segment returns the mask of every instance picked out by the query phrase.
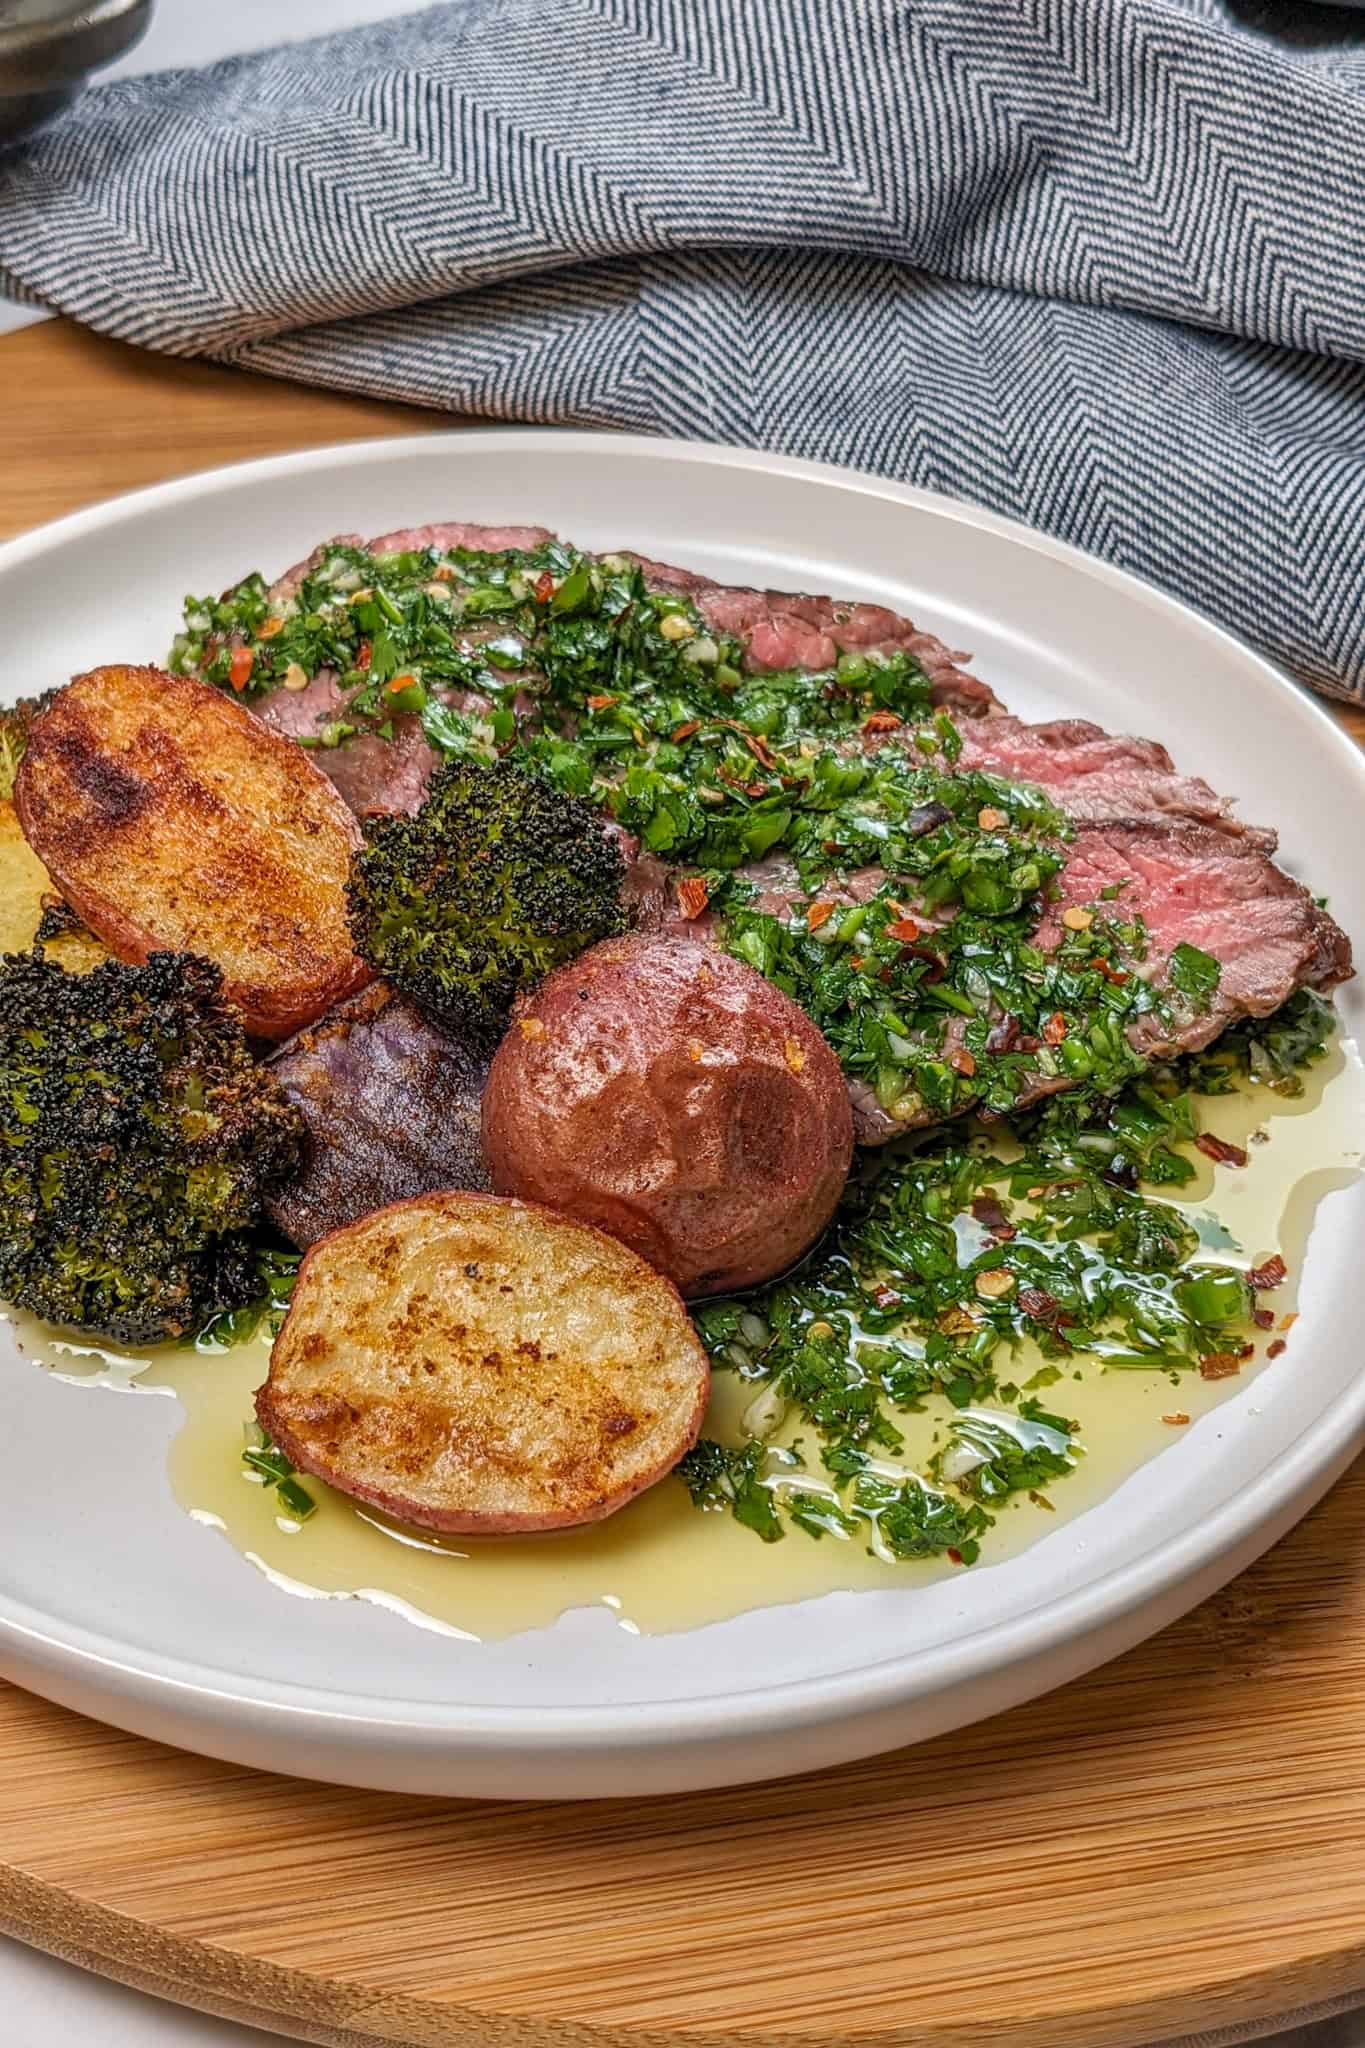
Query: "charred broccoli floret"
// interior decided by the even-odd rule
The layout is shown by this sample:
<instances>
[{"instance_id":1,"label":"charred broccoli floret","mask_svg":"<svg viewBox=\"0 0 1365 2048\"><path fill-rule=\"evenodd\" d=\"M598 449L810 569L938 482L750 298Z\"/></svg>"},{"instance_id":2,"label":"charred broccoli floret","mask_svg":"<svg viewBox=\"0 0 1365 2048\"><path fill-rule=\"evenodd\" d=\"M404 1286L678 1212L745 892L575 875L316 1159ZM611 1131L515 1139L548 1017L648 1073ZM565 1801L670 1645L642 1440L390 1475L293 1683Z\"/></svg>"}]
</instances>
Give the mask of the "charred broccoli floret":
<instances>
[{"instance_id":1,"label":"charred broccoli floret","mask_svg":"<svg viewBox=\"0 0 1365 2048\"><path fill-rule=\"evenodd\" d=\"M85 975L68 973L36 952L0 960L0 1296L44 1319L130 1343L158 1342L199 1327L208 1317L251 1301L258 1291L256 1224L264 1192L294 1166L302 1140L301 1118L271 1073L252 1059L236 1013L222 1002L218 969L192 956L161 953L139 968L108 961Z\"/></svg>"},{"instance_id":2,"label":"charred broccoli floret","mask_svg":"<svg viewBox=\"0 0 1365 2048\"><path fill-rule=\"evenodd\" d=\"M624 931L622 855L593 808L510 765L460 758L438 769L418 815L380 820L353 864L348 898L356 947L389 982L480 1050L490 1050L501 1035L516 995L595 942Z\"/></svg>"}]
</instances>

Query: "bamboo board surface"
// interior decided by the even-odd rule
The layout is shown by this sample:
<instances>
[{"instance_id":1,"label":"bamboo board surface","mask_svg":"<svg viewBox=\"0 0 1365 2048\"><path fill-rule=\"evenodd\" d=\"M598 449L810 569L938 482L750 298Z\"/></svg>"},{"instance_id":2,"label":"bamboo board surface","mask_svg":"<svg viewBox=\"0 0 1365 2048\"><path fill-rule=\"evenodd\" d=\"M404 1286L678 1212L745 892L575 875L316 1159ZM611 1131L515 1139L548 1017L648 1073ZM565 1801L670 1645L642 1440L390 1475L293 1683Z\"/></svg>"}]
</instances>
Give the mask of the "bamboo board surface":
<instances>
[{"instance_id":1,"label":"bamboo board surface","mask_svg":"<svg viewBox=\"0 0 1365 2048\"><path fill-rule=\"evenodd\" d=\"M144 1989L321 2043L459 2048L854 2048L1114 2048L1274 2017L1365 1989L1365 1464L1272 1553L1204 1606L1136 1652L1056 1694L953 1737L828 1774L685 1799L570 1806L428 1802L274 1779L155 1746L0 1685L0 1928ZM0 339L0 390L8 394L2 536L116 491L229 459L439 423L429 415L144 356L55 322ZM1342 718L1365 741L1365 713Z\"/></svg>"}]
</instances>

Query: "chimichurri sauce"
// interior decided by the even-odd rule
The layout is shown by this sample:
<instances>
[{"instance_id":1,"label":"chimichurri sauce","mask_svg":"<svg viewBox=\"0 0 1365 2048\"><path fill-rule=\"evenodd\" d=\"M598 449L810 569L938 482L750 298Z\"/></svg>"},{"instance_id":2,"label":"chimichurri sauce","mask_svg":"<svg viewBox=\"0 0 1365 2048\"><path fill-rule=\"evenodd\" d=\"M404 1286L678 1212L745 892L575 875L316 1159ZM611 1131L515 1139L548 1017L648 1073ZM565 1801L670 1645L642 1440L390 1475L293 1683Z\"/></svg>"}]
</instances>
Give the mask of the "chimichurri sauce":
<instances>
[{"instance_id":1,"label":"chimichurri sauce","mask_svg":"<svg viewBox=\"0 0 1365 2048\"><path fill-rule=\"evenodd\" d=\"M258 574L218 599L189 599L171 665L251 698L334 676L339 706L311 743L331 747L414 718L439 754L506 755L599 807L667 865L681 920L706 919L723 945L788 991L821 1027L863 1099L906 1131L969 1109L988 1121L922 1130L863 1160L828 1237L797 1273L745 1301L709 1304L695 1318L716 1366L754 1384L742 1443L701 1442L680 1471L697 1504L729 1512L769 1542L792 1530L863 1537L885 1557L976 1557L999 1502L1061 1481L1079 1456L1063 1395L1068 1362L1086 1353L1113 1369L1230 1375L1250 1353L1274 1276L1207 1263L1183 1214L1151 1191L1189 1179L1199 1091L1219 1091L1241 1072L1293 1091L1298 1068L1324 1050L1334 1013L1306 992L1271 1019L1226 1032L1213 1053L1155 1068L1132 1046L1129 1025L1151 1011L1168 1027L1208 1008L1220 971L1211 955L1179 945L1159 976L1145 971L1146 933L1113 883L1092 906L1068 906L1054 951L1033 944L1073 828L1038 788L956 768L962 740L911 655L844 654L829 670L745 675L738 641L713 629L685 594L647 589L638 566L552 541L525 552L417 551L376 557L342 543L324 547L293 591L274 598ZM945 1397L957 1419L925 1472L893 1476L902 1415ZM1011 1354L1027 1338L1047 1361L1022 1387L1010 1378Z\"/></svg>"}]
</instances>

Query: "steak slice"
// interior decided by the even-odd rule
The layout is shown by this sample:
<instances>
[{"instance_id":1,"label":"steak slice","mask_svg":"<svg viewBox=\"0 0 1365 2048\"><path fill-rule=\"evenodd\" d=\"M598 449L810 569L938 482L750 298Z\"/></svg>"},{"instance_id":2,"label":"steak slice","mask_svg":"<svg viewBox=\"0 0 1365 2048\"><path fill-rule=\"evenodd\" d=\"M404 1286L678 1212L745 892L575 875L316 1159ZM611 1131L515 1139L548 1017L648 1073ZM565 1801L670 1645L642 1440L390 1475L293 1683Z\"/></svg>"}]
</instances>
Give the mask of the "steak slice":
<instances>
[{"instance_id":1,"label":"steak slice","mask_svg":"<svg viewBox=\"0 0 1365 2048\"><path fill-rule=\"evenodd\" d=\"M675 591L692 599L710 626L739 639L744 648L744 667L758 673L789 669L820 670L834 665L841 653L907 653L915 658L931 679L933 703L972 719L1000 711L999 703L991 689L959 666L970 658L886 607L824 596L722 585L703 575L626 552L623 557L639 565L650 588Z\"/></svg>"},{"instance_id":2,"label":"steak slice","mask_svg":"<svg viewBox=\"0 0 1365 2048\"><path fill-rule=\"evenodd\" d=\"M1066 864L1056 879L1057 895L1038 927L1034 940L1045 952L1055 949L1063 938L1062 913L1069 907L1092 908L1107 888L1120 888L1115 907L1126 920L1142 918L1147 930L1147 953L1132 970L1159 984L1177 945L1193 946L1217 959L1221 978L1205 1009L1195 1009L1172 994L1168 1019L1153 1010L1132 1019L1127 1035L1136 1052L1151 1060L1201 1050L1238 1018L1268 1016L1303 986L1325 991L1353 976L1350 939L1304 887L1270 860L1261 834L1174 816L1144 816L1083 826L1068 844ZM928 1113L905 1122L887 1114L866 1082L849 1077L857 1142L874 1146L935 1119ZM1038 1074L1017 1098L1019 1108L1077 1084L1065 1075ZM955 1019L946 1038L948 1051L960 1043L962 1026Z\"/></svg>"},{"instance_id":3,"label":"steak slice","mask_svg":"<svg viewBox=\"0 0 1365 2048\"><path fill-rule=\"evenodd\" d=\"M1147 1057L1160 1057L1202 1049L1238 1018L1268 1016L1299 988L1327 989L1353 974L1350 940L1307 890L1272 861L1250 832L1240 836L1199 822L1142 818L1084 827L1070 844L1068 861L1058 880L1060 894L1038 929L1037 942L1048 951L1061 941L1061 913L1070 905L1093 905L1106 887L1122 885L1118 905L1125 916L1140 915L1146 924L1148 951L1139 971L1149 980L1160 980L1174 949L1184 942L1217 959L1221 977L1206 1009L1167 1025L1154 1011L1137 1018L1129 1028L1130 1042Z\"/></svg>"},{"instance_id":4,"label":"steak slice","mask_svg":"<svg viewBox=\"0 0 1365 2048\"><path fill-rule=\"evenodd\" d=\"M744 667L759 673L784 668L822 669L833 665L841 652L905 652L918 660L930 678L933 703L973 722L1001 711L993 692L958 665L968 659L888 608L825 597L724 586L691 571L625 554L640 566L650 587L689 595L714 629L735 635L744 648ZM420 806L438 760L415 717L395 718L391 743L365 731L330 746L318 743L327 730L345 716L347 701L333 670L323 669L299 692L276 689L255 700L251 708L277 731L308 741L316 762L357 815L413 814ZM528 549L554 537L548 529L449 522L396 530L366 541L351 533L336 540L377 554L429 548L497 552ZM287 604L331 541L288 570L270 589L272 603ZM460 711L485 708L474 692L444 692L445 700ZM497 623L467 628L461 638L470 646L502 629Z\"/></svg>"},{"instance_id":5,"label":"steak slice","mask_svg":"<svg viewBox=\"0 0 1365 2048\"><path fill-rule=\"evenodd\" d=\"M279 688L260 697L251 707L272 730L308 743L312 757L356 816L417 812L440 758L425 738L420 719L411 713L390 718L391 740L364 729L337 745L315 744L327 728L346 716L347 700L334 669L321 669L300 692Z\"/></svg>"},{"instance_id":6,"label":"steak slice","mask_svg":"<svg viewBox=\"0 0 1365 2048\"><path fill-rule=\"evenodd\" d=\"M306 1139L301 1171L266 1204L274 1223L302 1249L334 1229L395 1200L443 1189L488 1189L480 1132L480 1101L487 1067L382 983L376 983L283 1046L269 1064L304 1116Z\"/></svg>"},{"instance_id":7,"label":"steak slice","mask_svg":"<svg viewBox=\"0 0 1365 2048\"><path fill-rule=\"evenodd\" d=\"M550 530L539 526L491 525L463 522L445 522L394 530L362 544L374 555L431 549L443 552L459 549L491 554L513 551L528 551L555 537Z\"/></svg>"},{"instance_id":8,"label":"steak slice","mask_svg":"<svg viewBox=\"0 0 1365 2048\"><path fill-rule=\"evenodd\" d=\"M1078 826L1035 939L1048 952L1061 943L1063 911L1101 903L1105 888L1119 888L1115 908L1125 921L1140 918L1147 928L1147 956L1133 970L1159 983L1175 948L1184 942L1219 961L1221 981L1205 1010L1172 999L1170 1021L1151 1011L1132 1021L1129 1042L1147 1059L1202 1049L1238 1018L1269 1015L1302 986L1325 990L1352 976L1351 942L1306 889L1271 860L1277 835L1236 819L1230 802L1200 778L1181 776L1160 743L1110 733L1086 720L1062 720L1033 725L1003 713L962 724L960 766L1039 786ZM666 864L645 853L628 867L627 896L642 927L721 942L719 923L711 911L685 920ZM791 864L778 853L738 872L756 886L755 908L786 917L808 899ZM887 1114L867 1081L848 1077L858 1143L881 1144L916 1125ZM846 877L840 889L823 882L818 894L834 902L866 900L888 877L868 867ZM1075 1084L1065 1076L1039 1074L1020 1098L1020 1106ZM946 1049L954 1050L963 1027L950 1026ZM913 907L913 884L903 892Z\"/></svg>"},{"instance_id":9,"label":"steak slice","mask_svg":"<svg viewBox=\"0 0 1365 2048\"><path fill-rule=\"evenodd\" d=\"M1146 818L1158 823L1173 818L1186 818L1250 841L1271 853L1277 843L1274 831L1247 825L1233 815L1233 800L1216 793L1202 778L1178 774L1167 750L1156 741L1110 733L1084 719L1065 719L1033 724L1005 714L963 726L960 768L985 771L1042 788L1077 823L1124 823Z\"/></svg>"}]
</instances>

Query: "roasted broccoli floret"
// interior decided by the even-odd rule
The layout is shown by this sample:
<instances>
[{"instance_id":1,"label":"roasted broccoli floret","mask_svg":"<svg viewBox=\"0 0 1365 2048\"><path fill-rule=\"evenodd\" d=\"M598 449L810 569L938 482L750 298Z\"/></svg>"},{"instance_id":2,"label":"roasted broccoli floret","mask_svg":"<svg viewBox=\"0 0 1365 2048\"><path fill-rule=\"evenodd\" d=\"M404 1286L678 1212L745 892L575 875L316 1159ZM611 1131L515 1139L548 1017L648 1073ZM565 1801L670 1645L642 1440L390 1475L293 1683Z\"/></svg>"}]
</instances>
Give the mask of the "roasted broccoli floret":
<instances>
[{"instance_id":1,"label":"roasted broccoli floret","mask_svg":"<svg viewBox=\"0 0 1365 2048\"><path fill-rule=\"evenodd\" d=\"M0 1297L44 1319L132 1344L162 1341L198 1328L208 1317L251 1301L258 1291L256 1225L264 1192L293 1168L302 1142L302 1121L270 1071L253 1060L235 1012L221 1001L218 969L192 956L161 953L139 968L108 961L84 975L68 973L37 951L0 960Z\"/></svg>"},{"instance_id":2,"label":"roasted broccoli floret","mask_svg":"<svg viewBox=\"0 0 1365 2048\"><path fill-rule=\"evenodd\" d=\"M353 863L348 897L356 948L395 986L477 1049L490 1050L501 1036L516 995L592 944L625 930L622 856L595 809L502 761L494 764L459 758L438 769L418 815L382 819Z\"/></svg>"}]
</instances>

